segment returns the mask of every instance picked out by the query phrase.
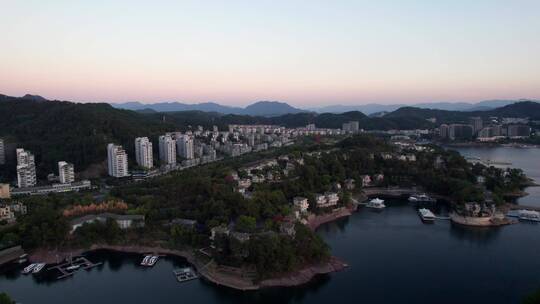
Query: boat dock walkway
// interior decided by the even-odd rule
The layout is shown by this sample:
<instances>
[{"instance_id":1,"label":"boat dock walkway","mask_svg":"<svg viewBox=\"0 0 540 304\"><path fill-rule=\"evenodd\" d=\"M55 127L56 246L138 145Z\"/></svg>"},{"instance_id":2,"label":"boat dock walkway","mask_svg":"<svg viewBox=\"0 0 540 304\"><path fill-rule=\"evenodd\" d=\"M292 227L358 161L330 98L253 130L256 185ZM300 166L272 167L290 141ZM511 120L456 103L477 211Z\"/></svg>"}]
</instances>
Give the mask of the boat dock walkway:
<instances>
[{"instance_id":1,"label":"boat dock walkway","mask_svg":"<svg viewBox=\"0 0 540 304\"><path fill-rule=\"evenodd\" d=\"M102 264L101 262L97 263L93 263L86 258L84 257L79 257L70 261L48 268L48 270L52 270L55 269L57 270L62 274L56 278L58 279L62 279L73 275L77 270L82 269L87 270ZM76 266L76 269L72 270L67 269L72 266Z\"/></svg>"},{"instance_id":2,"label":"boat dock walkway","mask_svg":"<svg viewBox=\"0 0 540 304\"><path fill-rule=\"evenodd\" d=\"M540 213L540 207L534 206L521 205L513 204L508 204L510 210L524 210L535 211L539 211Z\"/></svg>"}]
</instances>

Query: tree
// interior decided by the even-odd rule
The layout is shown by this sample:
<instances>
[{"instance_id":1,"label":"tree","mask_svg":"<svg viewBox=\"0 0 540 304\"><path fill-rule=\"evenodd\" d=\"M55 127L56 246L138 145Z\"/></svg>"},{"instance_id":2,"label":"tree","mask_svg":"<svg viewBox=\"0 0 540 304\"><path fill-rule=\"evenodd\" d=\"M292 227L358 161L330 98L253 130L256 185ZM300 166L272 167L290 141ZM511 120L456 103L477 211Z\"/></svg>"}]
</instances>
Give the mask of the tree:
<instances>
[{"instance_id":1,"label":"tree","mask_svg":"<svg viewBox=\"0 0 540 304\"><path fill-rule=\"evenodd\" d=\"M2 292L1 294L0 292L0 304L15 304L16 302L11 299L6 293Z\"/></svg>"},{"instance_id":2,"label":"tree","mask_svg":"<svg viewBox=\"0 0 540 304\"><path fill-rule=\"evenodd\" d=\"M235 229L240 232L251 233L255 231L256 227L256 219L252 217L242 215L238 217L238 218L235 225Z\"/></svg>"}]
</instances>

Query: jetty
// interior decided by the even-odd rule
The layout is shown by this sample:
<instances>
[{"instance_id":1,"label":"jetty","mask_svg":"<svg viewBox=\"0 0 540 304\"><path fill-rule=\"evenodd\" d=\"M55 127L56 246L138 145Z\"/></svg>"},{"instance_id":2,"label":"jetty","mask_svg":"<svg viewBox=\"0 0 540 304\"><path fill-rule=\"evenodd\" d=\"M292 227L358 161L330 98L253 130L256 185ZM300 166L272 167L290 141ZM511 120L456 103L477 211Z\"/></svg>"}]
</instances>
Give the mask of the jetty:
<instances>
[{"instance_id":1,"label":"jetty","mask_svg":"<svg viewBox=\"0 0 540 304\"><path fill-rule=\"evenodd\" d=\"M80 269L87 270L102 264L101 262L97 263L93 263L86 258L81 256L74 259L69 260L64 263L48 268L48 270L58 270L61 274L56 279L62 279L74 275L75 272Z\"/></svg>"}]
</instances>

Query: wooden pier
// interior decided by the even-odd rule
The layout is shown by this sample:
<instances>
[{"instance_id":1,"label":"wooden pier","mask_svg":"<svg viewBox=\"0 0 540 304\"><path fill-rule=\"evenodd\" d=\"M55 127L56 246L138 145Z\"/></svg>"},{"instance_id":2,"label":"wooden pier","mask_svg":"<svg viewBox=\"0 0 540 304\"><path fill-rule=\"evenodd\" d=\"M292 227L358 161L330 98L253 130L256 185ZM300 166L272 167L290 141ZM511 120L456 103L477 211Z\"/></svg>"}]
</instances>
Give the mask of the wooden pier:
<instances>
[{"instance_id":1,"label":"wooden pier","mask_svg":"<svg viewBox=\"0 0 540 304\"><path fill-rule=\"evenodd\" d=\"M48 270L57 270L62 274L56 278L61 279L74 275L74 273L80 269L87 270L102 264L101 262L97 263L93 263L85 257L78 257L76 258L61 264L48 268ZM67 269L73 266L77 267L74 269Z\"/></svg>"}]
</instances>

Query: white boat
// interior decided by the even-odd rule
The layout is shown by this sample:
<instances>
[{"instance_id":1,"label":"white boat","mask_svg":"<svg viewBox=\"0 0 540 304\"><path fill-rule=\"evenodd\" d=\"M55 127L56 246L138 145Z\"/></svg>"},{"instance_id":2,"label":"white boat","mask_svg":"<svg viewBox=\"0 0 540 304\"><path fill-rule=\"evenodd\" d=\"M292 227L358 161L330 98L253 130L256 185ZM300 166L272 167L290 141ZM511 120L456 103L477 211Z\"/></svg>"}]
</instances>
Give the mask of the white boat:
<instances>
[{"instance_id":1,"label":"white boat","mask_svg":"<svg viewBox=\"0 0 540 304\"><path fill-rule=\"evenodd\" d=\"M81 266L76 264L74 265L73 265L66 267L66 270L70 271L79 269L80 267Z\"/></svg>"},{"instance_id":2,"label":"white boat","mask_svg":"<svg viewBox=\"0 0 540 304\"><path fill-rule=\"evenodd\" d=\"M38 273L45 267L46 263L39 263L33 268L32 273L34 273L34 274Z\"/></svg>"},{"instance_id":3,"label":"white boat","mask_svg":"<svg viewBox=\"0 0 540 304\"><path fill-rule=\"evenodd\" d=\"M158 256L152 256L147 264L147 266L151 266L150 267L155 265L155 264L158 260Z\"/></svg>"},{"instance_id":4,"label":"white boat","mask_svg":"<svg viewBox=\"0 0 540 304\"><path fill-rule=\"evenodd\" d=\"M437 201L433 198L432 198L426 194L417 194L419 195L414 194L416 195L411 195L408 200L409 200L409 202L417 203L421 203L423 202L430 203L435 202Z\"/></svg>"},{"instance_id":5,"label":"white boat","mask_svg":"<svg viewBox=\"0 0 540 304\"><path fill-rule=\"evenodd\" d=\"M34 267L36 267L37 264L35 263L33 263L25 267L22 271L23 274L27 274L33 271Z\"/></svg>"},{"instance_id":6,"label":"white boat","mask_svg":"<svg viewBox=\"0 0 540 304\"><path fill-rule=\"evenodd\" d=\"M424 208L420 208L418 211L420 216L422 220L427 222L431 222L435 220L435 215L428 209Z\"/></svg>"},{"instance_id":7,"label":"white boat","mask_svg":"<svg viewBox=\"0 0 540 304\"><path fill-rule=\"evenodd\" d=\"M521 220L525 220L529 221L540 222L540 212L536 211L524 210L519 210L518 213L518 218Z\"/></svg>"},{"instance_id":8,"label":"white boat","mask_svg":"<svg viewBox=\"0 0 540 304\"><path fill-rule=\"evenodd\" d=\"M147 266L152 256L148 255L149 256L145 256L141 262L140 265L143 266Z\"/></svg>"},{"instance_id":9,"label":"white boat","mask_svg":"<svg viewBox=\"0 0 540 304\"><path fill-rule=\"evenodd\" d=\"M370 200L366 205L366 207L371 208L378 209L382 209L386 207L384 203L384 200L377 198Z\"/></svg>"},{"instance_id":10,"label":"white boat","mask_svg":"<svg viewBox=\"0 0 540 304\"><path fill-rule=\"evenodd\" d=\"M21 255L20 255L17 261L18 264L22 264L26 262L27 262L28 258L28 254L23 254Z\"/></svg>"}]
</instances>

